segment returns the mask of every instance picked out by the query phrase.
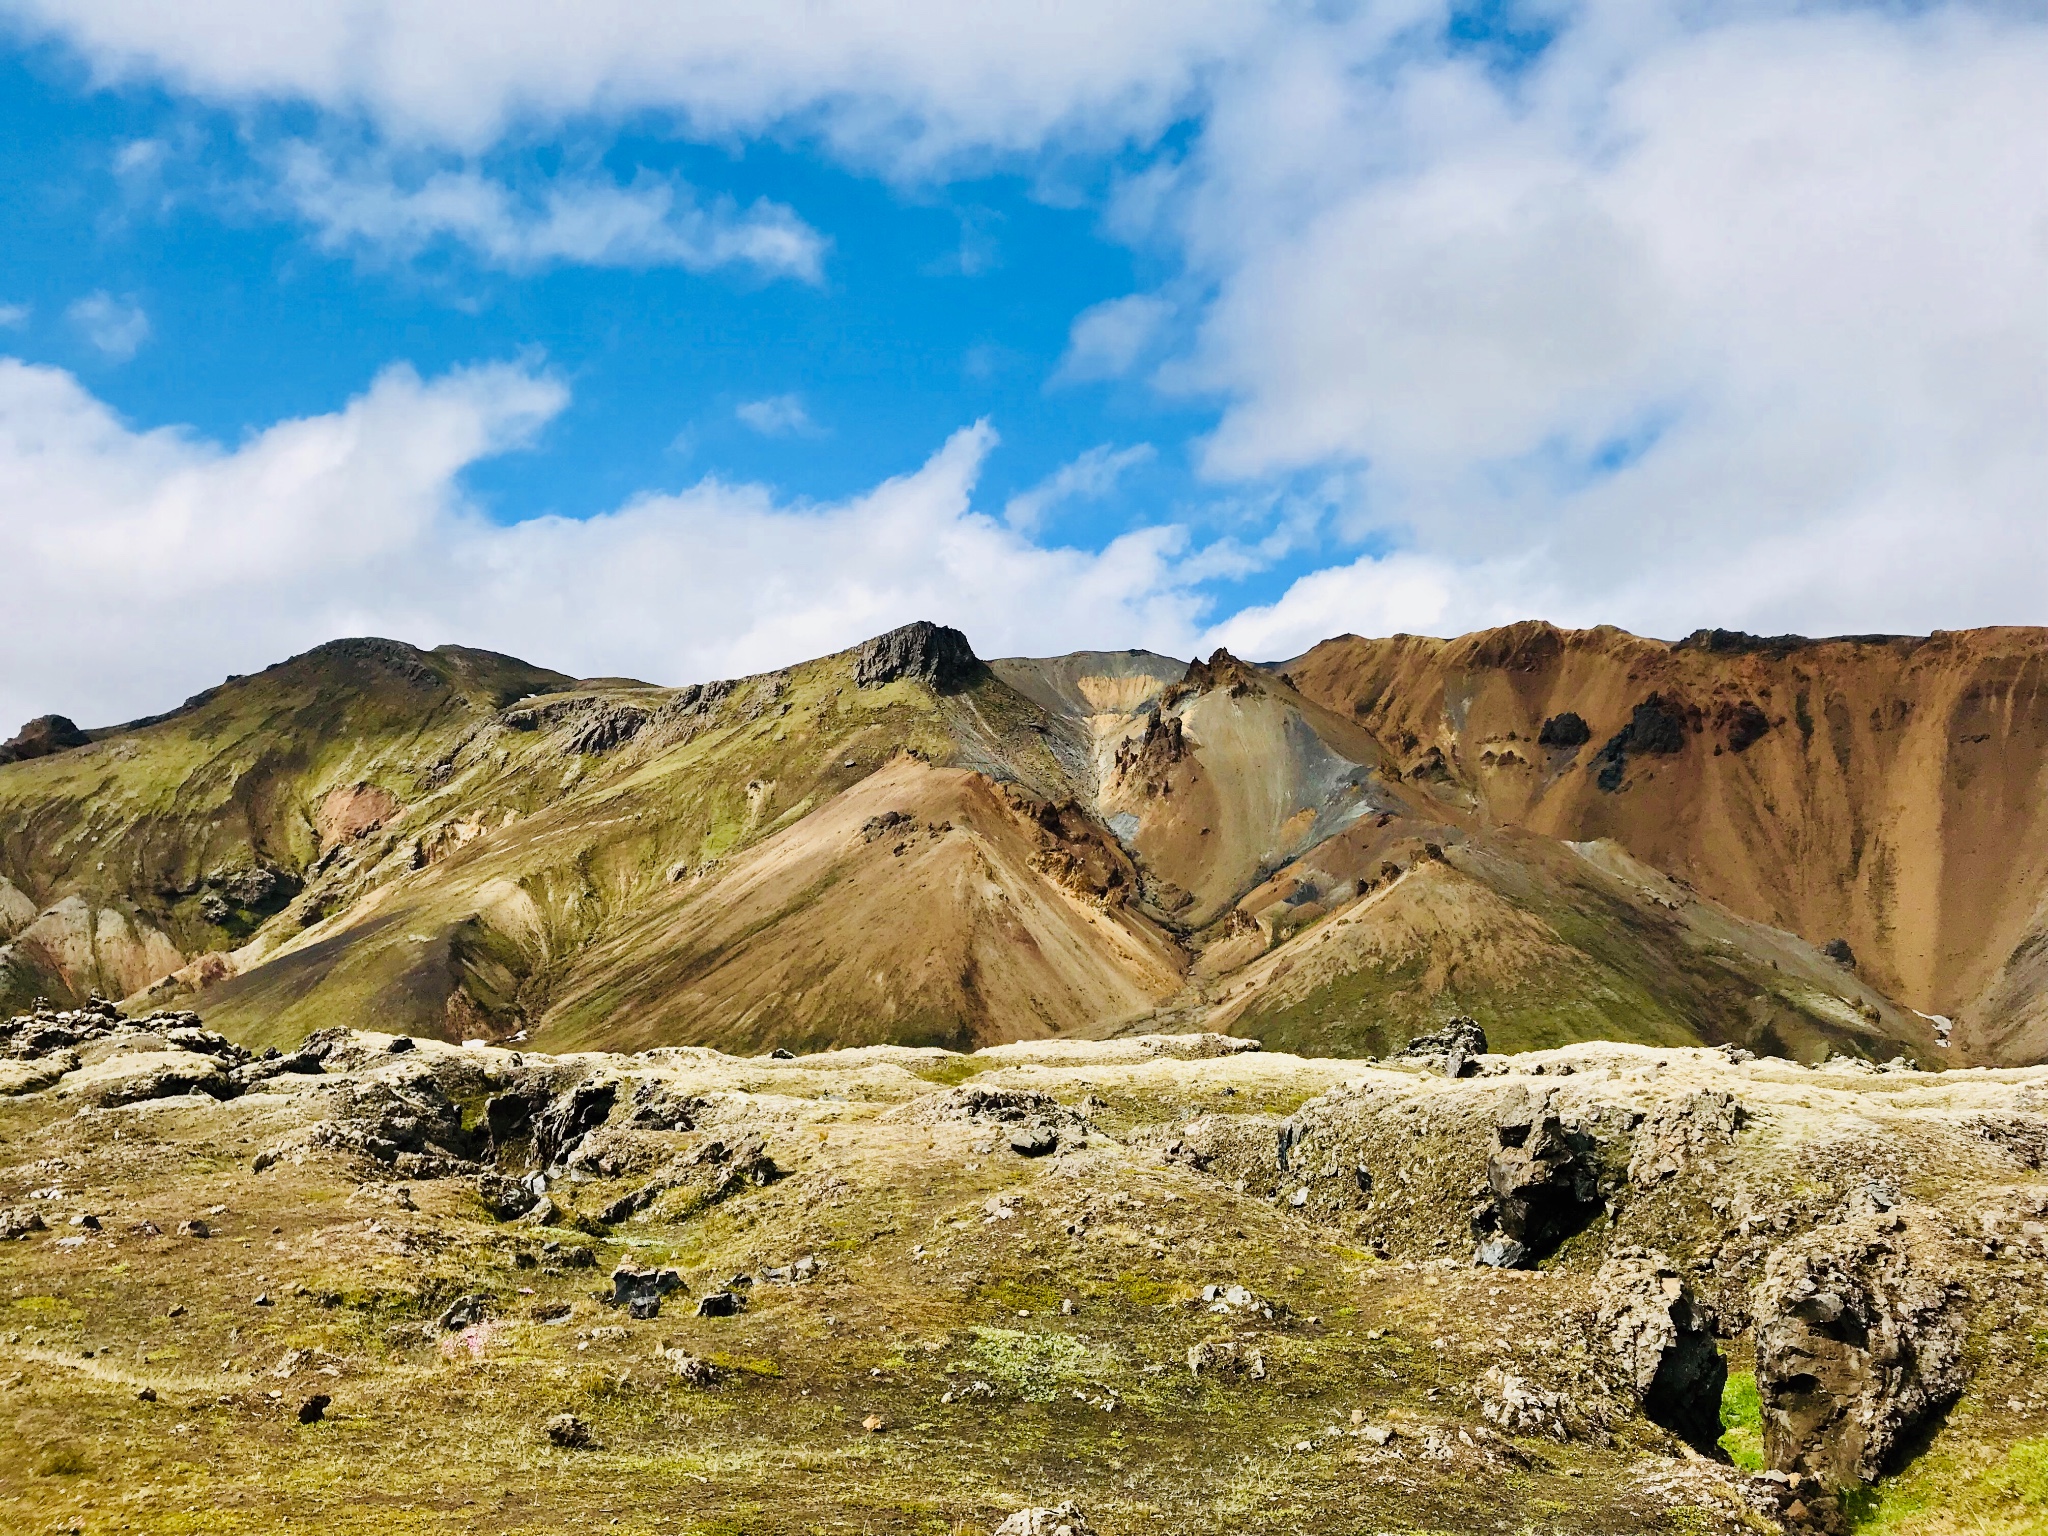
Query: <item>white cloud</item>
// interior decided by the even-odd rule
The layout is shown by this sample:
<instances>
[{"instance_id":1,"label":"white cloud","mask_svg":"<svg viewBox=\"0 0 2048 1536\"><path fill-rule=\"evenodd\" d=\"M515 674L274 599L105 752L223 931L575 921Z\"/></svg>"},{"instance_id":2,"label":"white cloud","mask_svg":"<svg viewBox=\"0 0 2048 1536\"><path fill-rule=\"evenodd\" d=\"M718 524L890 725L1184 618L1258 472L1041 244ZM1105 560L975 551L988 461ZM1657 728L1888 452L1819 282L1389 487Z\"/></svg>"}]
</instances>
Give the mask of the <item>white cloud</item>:
<instances>
[{"instance_id":1,"label":"white cloud","mask_svg":"<svg viewBox=\"0 0 2048 1536\"><path fill-rule=\"evenodd\" d=\"M810 434L817 430L800 396L790 393L740 403L735 409L735 416L740 422L761 435L771 437Z\"/></svg>"},{"instance_id":2,"label":"white cloud","mask_svg":"<svg viewBox=\"0 0 2048 1536\"><path fill-rule=\"evenodd\" d=\"M1134 294L1093 306L1078 316L1071 327L1068 347L1053 379L1056 384L1119 377L1129 372L1160 335L1174 313L1172 303L1155 295Z\"/></svg>"},{"instance_id":3,"label":"white cloud","mask_svg":"<svg viewBox=\"0 0 2048 1536\"><path fill-rule=\"evenodd\" d=\"M1235 0L998 0L968 8L943 0L747 0L592 0L573 7L533 0L447 0L431 5L392 5L383 0L308 0L283 8L267 0L200 0L168 9L150 0L4 0L23 29L68 40L105 80L156 79L207 99L234 104L286 100L368 118L392 138L479 150L513 128L596 114L671 113L702 135L749 132L796 121L815 128L847 155L908 171L986 150L1033 151L1053 134L1109 145L1161 130L1185 104L1200 72L1260 27L1266 7Z\"/></svg>"},{"instance_id":4,"label":"white cloud","mask_svg":"<svg viewBox=\"0 0 2048 1536\"><path fill-rule=\"evenodd\" d=\"M513 366L479 367L424 381L407 368L391 368L341 411L277 424L231 448L173 429L134 431L60 370L0 358L0 533L17 599L0 642L0 721L56 710L95 725L162 709L229 672L247 672L329 638L356 633L487 646L583 675L628 674L675 682L730 675L823 654L919 616L962 626L985 654L1064 649L1099 633L1187 652L1200 603L1176 574L1187 536L1175 527L1126 534L1100 553L1040 547L973 506L974 485L996 435L985 423L960 430L921 468L838 504L783 504L761 487L708 480L678 495L642 496L603 516L495 524L464 497L458 480L472 463L529 444L568 399L558 380Z\"/></svg>"},{"instance_id":5,"label":"white cloud","mask_svg":"<svg viewBox=\"0 0 2048 1536\"><path fill-rule=\"evenodd\" d=\"M90 344L113 361L125 361L133 357L151 333L151 326L146 312L133 299L118 299L103 291L97 291L73 303L67 311L67 316Z\"/></svg>"},{"instance_id":6,"label":"white cloud","mask_svg":"<svg viewBox=\"0 0 2048 1536\"><path fill-rule=\"evenodd\" d=\"M143 138L123 142L115 149L111 163L116 176L122 178L149 178L158 175L171 154L170 147L163 139Z\"/></svg>"},{"instance_id":7,"label":"white cloud","mask_svg":"<svg viewBox=\"0 0 2048 1536\"><path fill-rule=\"evenodd\" d=\"M644 174L624 186L609 180L564 174L528 198L472 168L443 169L408 180L386 161L339 169L323 152L299 142L278 155L281 193L299 216L314 226L323 245L410 256L444 239L466 245L487 264L518 272L560 263L639 268L673 265L700 272L730 265L749 265L768 275L820 282L826 241L791 209L763 199L743 209L726 198L701 207L689 186Z\"/></svg>"},{"instance_id":8,"label":"white cloud","mask_svg":"<svg viewBox=\"0 0 2048 1536\"><path fill-rule=\"evenodd\" d=\"M681 10L657 0L388 7L379 0L204 0L172 9L135 0L0 0L25 25L74 43L105 80L146 77L218 102L306 104L400 152L474 157L493 144L652 113L686 136L807 140L896 176L947 175L1016 156L1054 182L1073 156L1151 143L1175 121L1191 123L1126 182L1106 226L1166 271L1153 286L1077 318L1059 380L1142 374L1221 418L1201 449L1203 470L1249 502L1329 468L1362 489L1341 515L1350 534L1379 533L1406 553L1317 572L1236 630L1268 649L1311 628L1405 622L1440 594L1443 630L1518 612L1674 634L1707 622L1773 629L1895 629L2048 620L2048 304L2048 139L2028 131L2048 90L2048 25L2038 7L1969 0L1878 7L1849 0L1587 0L1540 8L1558 39L1517 69L1445 43L1448 0L1381 0L1352 8L1210 0L1002 0L970 11L931 0L713 0ZM649 184L569 183L590 195L563 214L463 170L390 190L335 173L328 227L343 241L464 239L510 267L556 260L645 260L652 245L796 272L805 226L790 225L780 258L719 243L756 212L650 204ZM1256 532L1176 560L1176 580L1264 557ZM1107 618L1068 640L1117 644Z\"/></svg>"},{"instance_id":9,"label":"white cloud","mask_svg":"<svg viewBox=\"0 0 2048 1536\"><path fill-rule=\"evenodd\" d=\"M2048 139L2012 132L2048 92L2048 27L1965 4L1902 12L1757 5L1721 13L1602 0L1575 11L1549 57L1508 82L1469 61L1429 54L1389 70L1382 39L1331 26L1316 43L1249 59L1170 188L1143 187L1144 215L1172 233L1216 292L1193 349L1163 375L1172 387L1220 396L1225 410L1203 456L1210 475L1249 481L1331 463L1368 468L1353 526L1401 529L1411 555L1319 573L1231 631L1288 647L1335 626L1413 621L1439 591L1446 632L1521 612L1676 635L1704 623L1775 629L1897 629L2048 620L2048 288Z\"/></svg>"},{"instance_id":10,"label":"white cloud","mask_svg":"<svg viewBox=\"0 0 2048 1536\"><path fill-rule=\"evenodd\" d=\"M22 304L0 303L0 328L15 328L25 325L31 316L32 312L30 307Z\"/></svg>"},{"instance_id":11,"label":"white cloud","mask_svg":"<svg viewBox=\"0 0 2048 1536\"><path fill-rule=\"evenodd\" d=\"M1112 494L1125 471L1156 457L1151 444L1138 444L1121 450L1104 443L1089 450L1060 467L1036 485L1008 499L1003 518L1014 529L1027 534L1034 532L1052 508L1073 499L1100 500Z\"/></svg>"}]
</instances>

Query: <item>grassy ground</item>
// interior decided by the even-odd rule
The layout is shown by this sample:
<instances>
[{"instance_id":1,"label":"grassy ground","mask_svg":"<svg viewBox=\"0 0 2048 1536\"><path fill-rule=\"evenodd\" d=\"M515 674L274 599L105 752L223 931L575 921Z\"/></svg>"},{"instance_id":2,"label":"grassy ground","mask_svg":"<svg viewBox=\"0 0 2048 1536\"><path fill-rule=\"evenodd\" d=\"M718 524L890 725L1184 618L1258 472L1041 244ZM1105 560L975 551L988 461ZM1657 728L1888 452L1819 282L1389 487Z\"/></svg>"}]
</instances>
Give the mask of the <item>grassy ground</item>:
<instances>
[{"instance_id":1,"label":"grassy ground","mask_svg":"<svg viewBox=\"0 0 2048 1536\"><path fill-rule=\"evenodd\" d=\"M1664 1489L1677 1448L1646 1423L1621 1424L1612 1445L1498 1437L1481 1421L1469 1382L1489 1363L1532 1362L1584 1288L1571 1274L1508 1275L1381 1262L1275 1207L1108 1140L1053 1158L1024 1160L975 1125L925 1124L888 1106L932 1086L903 1071L889 1094L864 1081L725 1102L765 1132L785 1178L708 1205L682 1191L614 1228L593 1216L638 1176L556 1186L566 1212L549 1231L496 1224L462 1180L393 1184L325 1156L252 1174L249 1161L289 1116L276 1100L71 1117L37 1098L0 1102L0 1190L62 1185L50 1233L0 1249L0 1528L10 1532L563 1531L709 1532L984 1532L1022 1504L1076 1498L1103 1532L1690 1532L1739 1528L1711 1491ZM633 1322L596 1300L614 1263L678 1265L690 1285L653 1321ZM808 1285L755 1284L739 1317L695 1318L690 1296L810 1252L826 1266ZM1265 1376L1190 1373L1188 1349L1207 1340L1258 1351ZM1217 1317L1198 1301L1202 1285L1239 1282L1277 1303L1276 1316ZM1239 1068L1247 1113L1301 1094L1284 1070ZM1127 1092L1101 1077L1104 1122L1155 1113L1158 1075ZM450 1300L484 1295L489 1321L463 1332L438 1326ZM591 1448L558 1449L542 1426L565 1411L589 1424ZM686 1385L659 1350L683 1350L719 1368L709 1387ZM333 1398L322 1422L300 1424L298 1406L315 1391ZM210 1239L176 1236L178 1222L209 1211ZM98 1234L61 1223L84 1210L99 1215ZM1368 1425L1398 1430L1386 1447L1364 1436Z\"/></svg>"}]
</instances>

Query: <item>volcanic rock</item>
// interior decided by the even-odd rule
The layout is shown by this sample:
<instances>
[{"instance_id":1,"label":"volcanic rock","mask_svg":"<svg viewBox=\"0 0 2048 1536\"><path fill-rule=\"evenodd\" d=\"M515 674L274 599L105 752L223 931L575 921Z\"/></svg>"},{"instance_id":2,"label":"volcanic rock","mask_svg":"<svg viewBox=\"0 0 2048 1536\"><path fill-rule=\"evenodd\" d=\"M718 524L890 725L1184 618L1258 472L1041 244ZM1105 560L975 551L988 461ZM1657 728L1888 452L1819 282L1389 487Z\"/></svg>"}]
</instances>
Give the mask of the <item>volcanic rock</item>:
<instances>
[{"instance_id":1,"label":"volcanic rock","mask_svg":"<svg viewBox=\"0 0 2048 1536\"><path fill-rule=\"evenodd\" d=\"M584 1136L607 1120L616 1101L618 1090L616 1081L582 1082L556 1098L533 1119L532 1133L535 1158L544 1167L550 1167L567 1159Z\"/></svg>"},{"instance_id":2,"label":"volcanic rock","mask_svg":"<svg viewBox=\"0 0 2048 1536\"><path fill-rule=\"evenodd\" d=\"M1495 1128L1495 1148L1487 1163L1486 1179L1493 1198L1473 1211L1471 1226L1478 1245L1473 1262L1500 1268L1529 1268L1590 1222L1601 1208L1596 1171L1579 1136L1566 1131L1556 1114L1540 1109L1505 1113Z\"/></svg>"},{"instance_id":3,"label":"volcanic rock","mask_svg":"<svg viewBox=\"0 0 2048 1536\"><path fill-rule=\"evenodd\" d=\"M1565 711L1544 721L1538 733L1538 744L1545 747L1558 748L1576 748L1591 739L1591 731L1585 720L1577 712Z\"/></svg>"},{"instance_id":4,"label":"volcanic rock","mask_svg":"<svg viewBox=\"0 0 2048 1536\"><path fill-rule=\"evenodd\" d=\"M1619 788L1625 775L1628 758L1637 755L1671 755L1683 750L1689 716L1677 705L1654 691L1632 711L1630 723L1608 741L1593 760L1598 772L1597 784L1601 790L1611 792Z\"/></svg>"},{"instance_id":5,"label":"volcanic rock","mask_svg":"<svg viewBox=\"0 0 2048 1536\"><path fill-rule=\"evenodd\" d=\"M878 687L903 678L923 682L942 694L954 692L976 679L984 669L964 634L959 630L918 620L865 641L854 653L854 678L858 688Z\"/></svg>"},{"instance_id":6,"label":"volcanic rock","mask_svg":"<svg viewBox=\"0 0 2048 1536\"><path fill-rule=\"evenodd\" d=\"M1704 1453L1711 1453L1722 1431L1719 1413L1728 1368L1715 1343L1711 1314L1699 1304L1675 1266L1663 1254L1621 1249L1602 1265L1595 1282L1598 1340L1618 1368L1623 1387L1649 1417Z\"/></svg>"},{"instance_id":7,"label":"volcanic rock","mask_svg":"<svg viewBox=\"0 0 2048 1536\"><path fill-rule=\"evenodd\" d=\"M1474 1019L1455 1015L1438 1031L1413 1037L1398 1055L1404 1058L1447 1056L1457 1052L1467 1059L1487 1053L1488 1042L1484 1031ZM1456 1077L1462 1073L1450 1073Z\"/></svg>"},{"instance_id":8,"label":"volcanic rock","mask_svg":"<svg viewBox=\"0 0 2048 1536\"><path fill-rule=\"evenodd\" d=\"M582 1449L591 1448L595 1442L590 1426L574 1414L562 1413L549 1418L543 1427L545 1435L557 1447L569 1449Z\"/></svg>"},{"instance_id":9,"label":"volcanic rock","mask_svg":"<svg viewBox=\"0 0 2048 1536\"><path fill-rule=\"evenodd\" d=\"M997 1527L992 1536L1094 1536L1093 1528L1089 1526L1081 1510L1072 1501L1064 1501L1055 1506L1030 1507L1012 1514Z\"/></svg>"},{"instance_id":10,"label":"volcanic rock","mask_svg":"<svg viewBox=\"0 0 2048 1536\"><path fill-rule=\"evenodd\" d=\"M489 1171L478 1175L477 1185L479 1196L486 1208L498 1221L512 1221L531 1210L539 1197L527 1184Z\"/></svg>"},{"instance_id":11,"label":"volcanic rock","mask_svg":"<svg viewBox=\"0 0 2048 1536\"><path fill-rule=\"evenodd\" d=\"M0 744L0 764L43 757L89 744L91 738L69 719L61 715L51 714L38 717L27 722L16 736Z\"/></svg>"},{"instance_id":12,"label":"volcanic rock","mask_svg":"<svg viewBox=\"0 0 2048 1536\"><path fill-rule=\"evenodd\" d=\"M656 1302L668 1294L688 1289L679 1271L670 1267L642 1269L623 1264L613 1271L611 1278L613 1293L611 1300L614 1305L631 1305L635 1300L650 1299Z\"/></svg>"},{"instance_id":13,"label":"volcanic rock","mask_svg":"<svg viewBox=\"0 0 2048 1536\"><path fill-rule=\"evenodd\" d=\"M1965 1292L1949 1275L1952 1245L1929 1216L1902 1210L1876 1211L1822 1227L1778 1249L1768 1263L1756 1297L1757 1383L1762 1402L1764 1452L1771 1467L1808 1473L1834 1485L1876 1478L1918 1426L1961 1392L1965 1382L1962 1354L1968 1324L1958 1305Z\"/></svg>"}]
</instances>

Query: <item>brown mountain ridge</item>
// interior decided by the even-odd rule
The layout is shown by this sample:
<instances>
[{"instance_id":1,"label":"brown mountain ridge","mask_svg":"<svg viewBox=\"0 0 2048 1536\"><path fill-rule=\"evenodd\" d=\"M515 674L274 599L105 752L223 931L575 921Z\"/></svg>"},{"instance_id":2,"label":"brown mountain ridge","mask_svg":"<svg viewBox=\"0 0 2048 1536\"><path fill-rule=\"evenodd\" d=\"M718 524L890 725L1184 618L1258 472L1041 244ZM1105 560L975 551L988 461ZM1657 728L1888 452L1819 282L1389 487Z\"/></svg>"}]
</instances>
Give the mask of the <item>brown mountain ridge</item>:
<instances>
[{"instance_id":1,"label":"brown mountain ridge","mask_svg":"<svg viewBox=\"0 0 2048 1536\"><path fill-rule=\"evenodd\" d=\"M1319 1054L1380 1054L1461 1013L1510 1051L1607 1038L1655 1044L1735 1043L1774 1054L2017 1064L2048 1058L2048 631L2016 629L1812 641L1706 632L1677 643L1528 623L1454 639L1339 637L1276 666L1112 651L982 662L958 631L913 624L840 654L748 678L671 689L619 678L578 681L487 652L339 641L125 728L37 732L37 753L0 767L0 1003L92 992L189 1007L248 1044L286 1044L331 1024L563 1049L706 1045L737 1052L878 1043L954 1045L1213 1028Z\"/></svg>"}]
</instances>

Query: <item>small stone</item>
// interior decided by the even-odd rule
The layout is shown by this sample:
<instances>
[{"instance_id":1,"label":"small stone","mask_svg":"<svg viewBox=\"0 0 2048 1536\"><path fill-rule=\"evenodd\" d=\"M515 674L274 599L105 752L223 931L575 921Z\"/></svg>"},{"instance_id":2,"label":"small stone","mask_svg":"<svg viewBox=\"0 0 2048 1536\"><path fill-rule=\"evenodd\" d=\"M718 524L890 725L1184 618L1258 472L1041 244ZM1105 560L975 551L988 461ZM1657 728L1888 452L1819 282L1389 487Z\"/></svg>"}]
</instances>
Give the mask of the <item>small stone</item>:
<instances>
[{"instance_id":1,"label":"small stone","mask_svg":"<svg viewBox=\"0 0 2048 1536\"><path fill-rule=\"evenodd\" d=\"M718 1369L710 1363L679 1348L658 1350L659 1355L668 1362L675 1375L687 1385L697 1388L709 1387L717 1380Z\"/></svg>"},{"instance_id":2,"label":"small stone","mask_svg":"<svg viewBox=\"0 0 2048 1536\"><path fill-rule=\"evenodd\" d=\"M309 1396L297 1408L297 1421L302 1424L312 1424L320 1421L331 1403L330 1395L317 1393Z\"/></svg>"},{"instance_id":3,"label":"small stone","mask_svg":"<svg viewBox=\"0 0 2048 1536\"><path fill-rule=\"evenodd\" d=\"M544 1431L549 1440L558 1447L574 1449L589 1448L594 1444L589 1425L573 1414L563 1413L554 1416L545 1422Z\"/></svg>"},{"instance_id":4,"label":"small stone","mask_svg":"<svg viewBox=\"0 0 2048 1536\"><path fill-rule=\"evenodd\" d=\"M708 1294L699 1299L695 1316L706 1318L719 1318L735 1316L741 1309L742 1303L740 1297L729 1291L721 1291Z\"/></svg>"},{"instance_id":5,"label":"small stone","mask_svg":"<svg viewBox=\"0 0 2048 1536\"><path fill-rule=\"evenodd\" d=\"M482 1322L487 1313L487 1299L477 1295L468 1295L459 1298L447 1309L440 1320L440 1327L447 1331L455 1331L468 1328Z\"/></svg>"},{"instance_id":6,"label":"small stone","mask_svg":"<svg viewBox=\"0 0 2048 1536\"><path fill-rule=\"evenodd\" d=\"M177 1229L178 1235L198 1239L209 1238L212 1234L207 1222L199 1218L193 1218L181 1223Z\"/></svg>"},{"instance_id":7,"label":"small stone","mask_svg":"<svg viewBox=\"0 0 2048 1536\"><path fill-rule=\"evenodd\" d=\"M259 1293L254 1299L254 1305L261 1307L268 1307L273 1305L271 1298L265 1293Z\"/></svg>"},{"instance_id":8,"label":"small stone","mask_svg":"<svg viewBox=\"0 0 2048 1536\"><path fill-rule=\"evenodd\" d=\"M1050 1130L1041 1126L1028 1126L1012 1131L1009 1138L1009 1145L1012 1151L1024 1157L1035 1157L1047 1155L1057 1149L1057 1136Z\"/></svg>"},{"instance_id":9,"label":"small stone","mask_svg":"<svg viewBox=\"0 0 2048 1536\"><path fill-rule=\"evenodd\" d=\"M885 1420L878 1414L871 1414L862 1420L862 1427L870 1433L879 1433L885 1429Z\"/></svg>"},{"instance_id":10,"label":"small stone","mask_svg":"<svg viewBox=\"0 0 2048 1536\"><path fill-rule=\"evenodd\" d=\"M95 1231L101 1230L101 1222L96 1215L89 1213L83 1213L72 1218L69 1224L74 1227Z\"/></svg>"},{"instance_id":11,"label":"small stone","mask_svg":"<svg viewBox=\"0 0 2048 1536\"><path fill-rule=\"evenodd\" d=\"M1055 1506L1042 1506L1023 1509L1010 1516L997 1527L994 1536L1095 1536L1081 1510L1072 1501L1064 1501Z\"/></svg>"},{"instance_id":12,"label":"small stone","mask_svg":"<svg viewBox=\"0 0 2048 1536\"><path fill-rule=\"evenodd\" d=\"M537 1192L524 1182L513 1180L487 1170L477 1176L478 1195L486 1211L497 1221L514 1221L533 1210L539 1197Z\"/></svg>"},{"instance_id":13,"label":"small stone","mask_svg":"<svg viewBox=\"0 0 2048 1536\"><path fill-rule=\"evenodd\" d=\"M555 1226L560 1214L559 1208L550 1196L541 1196L520 1220L524 1224L539 1226Z\"/></svg>"},{"instance_id":14,"label":"small stone","mask_svg":"<svg viewBox=\"0 0 2048 1536\"><path fill-rule=\"evenodd\" d=\"M157 1393L153 1387L144 1386L137 1391L136 1396L138 1401L146 1403L153 1403L157 1401Z\"/></svg>"}]
</instances>

